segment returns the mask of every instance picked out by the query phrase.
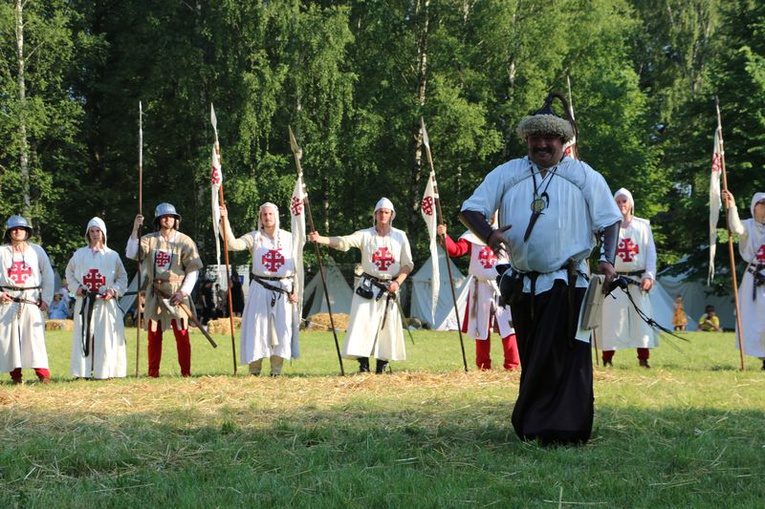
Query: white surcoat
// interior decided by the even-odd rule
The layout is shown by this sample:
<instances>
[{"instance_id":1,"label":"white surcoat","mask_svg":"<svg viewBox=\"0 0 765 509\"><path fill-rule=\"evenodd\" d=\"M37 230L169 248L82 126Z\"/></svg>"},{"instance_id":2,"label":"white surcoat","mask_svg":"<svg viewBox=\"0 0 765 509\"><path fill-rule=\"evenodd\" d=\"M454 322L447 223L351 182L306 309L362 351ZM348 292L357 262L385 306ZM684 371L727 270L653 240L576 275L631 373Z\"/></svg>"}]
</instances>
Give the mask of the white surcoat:
<instances>
[{"instance_id":1,"label":"white surcoat","mask_svg":"<svg viewBox=\"0 0 765 509\"><path fill-rule=\"evenodd\" d=\"M284 292L267 288L264 284L291 293L294 289L295 262L293 256L293 240L291 232L278 228L273 239L262 231L252 231L235 239L229 223L225 221L225 230L230 250L249 250L252 256L252 273L255 278L261 280L263 284L255 280L250 283L248 295L243 312L240 345L240 363L246 364L276 355L285 359L299 358L299 319L297 303L292 303Z\"/></svg>"},{"instance_id":2,"label":"white surcoat","mask_svg":"<svg viewBox=\"0 0 765 509\"><path fill-rule=\"evenodd\" d=\"M54 275L49 259L43 248L35 244L28 243L22 253L14 253L10 245L0 245L0 285L3 291L12 297L23 300L23 302L0 302L0 372L10 372L17 368L48 368L48 360L45 342L45 315L35 303L39 301L51 302L54 291Z\"/></svg>"},{"instance_id":3,"label":"white surcoat","mask_svg":"<svg viewBox=\"0 0 765 509\"><path fill-rule=\"evenodd\" d=\"M105 379L126 376L126 342L123 319L123 314L118 305L118 297L123 295L127 287L127 275L123 264L117 252L107 247L94 251L89 247L84 247L77 250L69 261L66 270L66 277L71 295L76 295L77 288L84 287L89 291L103 294L111 288L117 295L107 301L102 298L94 298L90 320L90 329L91 343L88 347L88 355L84 356L83 341L83 306L86 300L84 296L77 296L73 315L74 327L70 370L73 377Z\"/></svg>"},{"instance_id":4,"label":"white surcoat","mask_svg":"<svg viewBox=\"0 0 765 509\"><path fill-rule=\"evenodd\" d=\"M343 346L342 355L347 358L354 358L374 356L376 359L396 361L407 359L401 315L397 303L383 294L378 300L376 296L385 291L375 287L374 292L375 298L367 299L355 293L352 300L348 329ZM392 227L387 235L379 235L374 227L357 231L350 235L339 237L340 242L338 249L342 251L357 247L361 252L361 264L365 273L384 281L388 281L396 277L404 266L413 269L413 264L410 246L406 233Z\"/></svg>"},{"instance_id":5,"label":"white surcoat","mask_svg":"<svg viewBox=\"0 0 765 509\"><path fill-rule=\"evenodd\" d=\"M641 318L625 293L620 289L616 289L603 302L603 322L598 332L602 344L598 346L603 350L614 350L632 348L654 348L658 346L658 333ZM619 239L616 252L615 267L617 274L638 283L645 278L653 279L656 271L656 250L649 221L641 218L633 217L629 224L620 229ZM643 292L638 285L630 284L628 290L637 307L649 317L653 317L653 307L651 301L651 291Z\"/></svg>"}]
</instances>

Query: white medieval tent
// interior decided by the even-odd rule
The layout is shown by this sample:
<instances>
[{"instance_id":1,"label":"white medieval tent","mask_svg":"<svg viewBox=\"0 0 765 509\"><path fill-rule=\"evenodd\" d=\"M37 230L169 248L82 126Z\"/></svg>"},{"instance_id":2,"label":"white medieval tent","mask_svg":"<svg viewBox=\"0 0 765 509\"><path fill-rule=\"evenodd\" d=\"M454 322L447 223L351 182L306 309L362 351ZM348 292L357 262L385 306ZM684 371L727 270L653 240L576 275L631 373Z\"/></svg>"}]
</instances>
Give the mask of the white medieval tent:
<instances>
[{"instance_id":1,"label":"white medieval tent","mask_svg":"<svg viewBox=\"0 0 765 509\"><path fill-rule=\"evenodd\" d=\"M462 274L450 258L449 262L454 282L460 319L455 316L453 299L449 285L449 275L442 250L439 250L439 270L441 285L434 321L431 310L432 289L432 273L433 269L432 258L428 259L424 265L411 277L412 285L412 295L410 316L417 318L433 330L457 330L461 323L467 301L469 286L472 276L466 277Z\"/></svg>"},{"instance_id":2,"label":"white medieval tent","mask_svg":"<svg viewBox=\"0 0 765 509\"><path fill-rule=\"evenodd\" d=\"M704 314L706 305L713 305L724 330L735 330L735 304L732 292L724 295L717 295L712 287L705 286L702 280L695 280L682 274L678 275L669 275L664 271L658 275L659 284L666 290L673 300L676 295L680 295L683 300L684 309L688 318L687 331L697 331L699 318Z\"/></svg>"},{"instance_id":3,"label":"white medieval tent","mask_svg":"<svg viewBox=\"0 0 765 509\"><path fill-rule=\"evenodd\" d=\"M350 313L353 291L344 278L339 268L332 258L328 257L323 264L327 282L327 287L329 295L331 308L333 313ZM304 311L304 317L307 318L318 313L328 313L328 308L326 298L324 292L321 275L317 272L311 280L306 284L303 297Z\"/></svg>"}]
</instances>

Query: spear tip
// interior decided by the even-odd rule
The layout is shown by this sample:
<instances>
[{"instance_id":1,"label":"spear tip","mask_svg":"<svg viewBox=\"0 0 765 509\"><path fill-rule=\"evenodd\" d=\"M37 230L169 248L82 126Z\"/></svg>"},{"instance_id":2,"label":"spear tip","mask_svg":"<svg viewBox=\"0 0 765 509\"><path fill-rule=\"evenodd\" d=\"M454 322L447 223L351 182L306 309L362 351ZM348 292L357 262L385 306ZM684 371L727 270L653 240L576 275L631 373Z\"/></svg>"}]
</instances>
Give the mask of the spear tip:
<instances>
[{"instance_id":1,"label":"spear tip","mask_svg":"<svg viewBox=\"0 0 765 509\"><path fill-rule=\"evenodd\" d=\"M423 116L422 118L421 116L421 130L423 138L423 143L426 147L430 147L429 143L429 139Z\"/></svg>"}]
</instances>

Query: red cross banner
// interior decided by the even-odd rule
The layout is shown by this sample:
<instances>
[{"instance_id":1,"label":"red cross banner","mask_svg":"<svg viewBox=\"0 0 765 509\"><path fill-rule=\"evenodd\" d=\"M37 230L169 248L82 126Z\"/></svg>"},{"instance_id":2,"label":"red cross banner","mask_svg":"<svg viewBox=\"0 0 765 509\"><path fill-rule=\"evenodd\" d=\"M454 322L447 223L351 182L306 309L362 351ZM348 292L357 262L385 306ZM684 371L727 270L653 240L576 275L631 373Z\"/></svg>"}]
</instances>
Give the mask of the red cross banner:
<instances>
[{"instance_id":1,"label":"red cross banner","mask_svg":"<svg viewBox=\"0 0 765 509\"><path fill-rule=\"evenodd\" d=\"M432 303L431 307L432 319L432 323L435 323L436 317L436 310L438 301L440 285L440 273L438 259L437 238L437 226L438 222L437 213L437 203L438 198L435 172L431 170L426 186L421 205L421 214L427 225L430 243L430 249L432 268Z\"/></svg>"},{"instance_id":2,"label":"red cross banner","mask_svg":"<svg viewBox=\"0 0 765 509\"><path fill-rule=\"evenodd\" d=\"M219 148L217 140L212 149L211 193L212 217L214 235L215 239L216 253L216 262L220 271L220 255L221 251L220 246L220 208L219 195L222 182L222 169L220 161ZM221 278L219 273L219 284L225 277ZM223 289L223 285L220 287Z\"/></svg>"},{"instance_id":3,"label":"red cross banner","mask_svg":"<svg viewBox=\"0 0 765 509\"><path fill-rule=\"evenodd\" d=\"M715 132L714 139L714 146L711 172L709 196L710 215L709 218L709 241L710 245L709 260L709 267L707 285L709 285L713 279L715 273L714 260L716 252L717 236L717 226L721 204L721 197L720 182L722 166L722 159L724 152L721 131L719 125Z\"/></svg>"},{"instance_id":4,"label":"red cross banner","mask_svg":"<svg viewBox=\"0 0 765 509\"><path fill-rule=\"evenodd\" d=\"M293 251L292 255L294 260L296 277L295 282L298 299L298 316L302 316L302 308L304 281L303 258L303 251L306 239L305 204L306 192L301 172L296 180L295 186L290 201L291 230L293 243Z\"/></svg>"}]
</instances>

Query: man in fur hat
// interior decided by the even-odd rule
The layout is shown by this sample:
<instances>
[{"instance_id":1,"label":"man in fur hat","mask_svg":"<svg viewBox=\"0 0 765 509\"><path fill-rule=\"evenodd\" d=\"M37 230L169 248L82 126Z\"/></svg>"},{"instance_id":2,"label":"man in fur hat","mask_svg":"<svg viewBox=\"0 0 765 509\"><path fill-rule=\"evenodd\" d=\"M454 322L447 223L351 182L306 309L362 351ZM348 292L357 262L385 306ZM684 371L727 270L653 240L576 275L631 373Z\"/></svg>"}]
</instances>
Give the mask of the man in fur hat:
<instances>
[{"instance_id":1,"label":"man in fur hat","mask_svg":"<svg viewBox=\"0 0 765 509\"><path fill-rule=\"evenodd\" d=\"M70 367L71 375L78 378L108 379L125 377L127 372L126 353L126 341L122 313L118 306L118 300L127 289L127 274L118 253L107 247L107 232L104 220L95 216L87 224L85 234L88 245L77 250L66 267L66 279L76 299L74 314L73 343Z\"/></svg>"},{"instance_id":2,"label":"man in fur hat","mask_svg":"<svg viewBox=\"0 0 765 509\"><path fill-rule=\"evenodd\" d=\"M14 384L22 384L22 368L33 368L38 379L44 383L50 381L50 374L45 339L45 325L44 314L54 294L54 275L48 256L42 247L28 241L34 230L23 216L12 216L7 220L3 244L0 248L0 372L9 372Z\"/></svg>"},{"instance_id":3,"label":"man in fur hat","mask_svg":"<svg viewBox=\"0 0 765 509\"><path fill-rule=\"evenodd\" d=\"M126 247L126 258L142 261L142 270L146 277L145 317L148 334L148 376L158 378L162 352L162 331L172 328L176 341L179 365L182 376L187 377L191 375L191 348L188 330L188 316L178 303L184 302L189 310L195 309L189 297L198 279L198 272L203 266L195 243L190 237L178 231L181 217L171 203L160 203L155 210L154 224L157 231L139 238L139 232L144 219L142 215L137 215L134 221L134 228Z\"/></svg>"},{"instance_id":4,"label":"man in fur hat","mask_svg":"<svg viewBox=\"0 0 765 509\"><path fill-rule=\"evenodd\" d=\"M343 251L357 247L361 252L361 264L364 270L352 300L349 324L342 351L344 357L358 359L360 372L370 372L369 357L376 357L376 374L382 374L390 361L406 360L406 354L402 321L396 300L401 285L414 268L409 243L406 233L391 226L396 214L391 200L382 197L374 207L374 227L357 231L350 235L338 237L324 237L315 232L309 233L308 240Z\"/></svg>"},{"instance_id":5,"label":"man in fur hat","mask_svg":"<svg viewBox=\"0 0 765 509\"><path fill-rule=\"evenodd\" d=\"M240 348L241 363L248 365L251 375L260 375L264 358L269 358L271 376L281 375L284 361L299 357L299 330L298 299L294 279L296 268L293 253L293 237L290 232L279 227L279 211L275 204L267 202L260 207L257 229L236 239L228 219L226 207L220 206L221 222L221 232L226 236L228 249L233 251L248 250L252 256L252 280L243 313Z\"/></svg>"},{"instance_id":6,"label":"man in fur hat","mask_svg":"<svg viewBox=\"0 0 765 509\"><path fill-rule=\"evenodd\" d=\"M649 368L650 349L658 346L658 335L653 328L640 317L635 306L648 316L653 316L653 311L650 294L655 279L657 255L649 220L634 216L634 201L630 192L622 187L614 195L614 199L622 215L615 264L616 273L630 282L625 290L617 290L612 293L613 298L606 298L603 303L603 322L599 332L602 342L602 358L604 366L612 366L612 360L617 349L636 348L639 365L645 368ZM629 292L629 298L625 292Z\"/></svg>"},{"instance_id":7,"label":"man in fur hat","mask_svg":"<svg viewBox=\"0 0 765 509\"><path fill-rule=\"evenodd\" d=\"M559 117L551 110L552 94L543 108L519 123L517 133L527 144L528 156L503 163L491 172L463 205L460 217L464 224L496 252L509 249L510 268L501 275L500 288L504 301L510 303L522 366L518 398L513 410L512 421L516 433L523 440L539 439L543 444L585 443L591 435L594 414L592 378L592 363L588 333L578 330L577 320L587 285L587 259L595 245L596 236L601 239L602 247L598 271L605 275L607 289L614 276L614 259L621 217L604 178L587 164L564 155L563 146L576 135L573 120ZM493 229L489 220L496 209L499 213L499 229Z\"/></svg>"}]
</instances>

